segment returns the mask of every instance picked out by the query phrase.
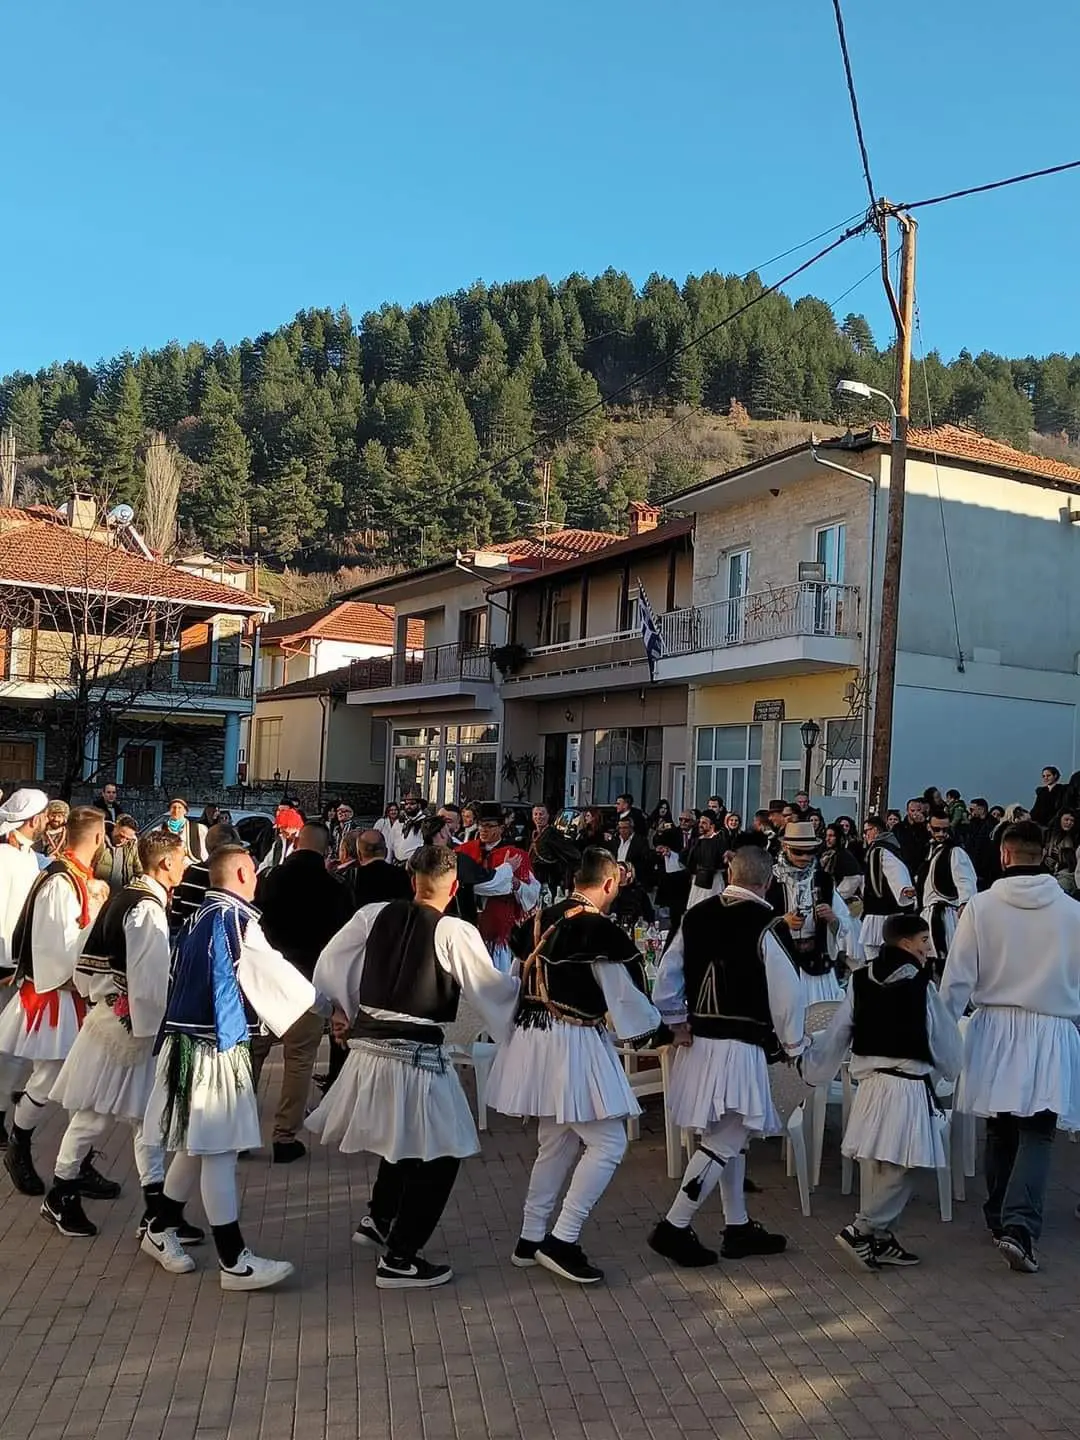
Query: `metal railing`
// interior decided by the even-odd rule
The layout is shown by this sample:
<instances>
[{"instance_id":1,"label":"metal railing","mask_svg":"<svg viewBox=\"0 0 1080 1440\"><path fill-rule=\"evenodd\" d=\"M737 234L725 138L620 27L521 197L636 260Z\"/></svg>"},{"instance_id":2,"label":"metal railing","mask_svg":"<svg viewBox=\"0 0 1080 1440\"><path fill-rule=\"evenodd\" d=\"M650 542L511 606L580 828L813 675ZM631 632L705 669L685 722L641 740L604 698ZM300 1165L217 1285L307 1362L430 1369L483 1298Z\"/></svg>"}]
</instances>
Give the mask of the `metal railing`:
<instances>
[{"instance_id":1,"label":"metal railing","mask_svg":"<svg viewBox=\"0 0 1080 1440\"><path fill-rule=\"evenodd\" d=\"M5 662L0 669L0 679L12 685L22 683L54 685L61 695L77 687L92 692L106 690L113 695L178 695L205 698L250 699L253 692L253 667L251 663L216 663L203 665L166 655L150 663L113 663L109 656L100 661L92 658L84 663L54 651L33 655L20 650L5 656Z\"/></svg>"},{"instance_id":2,"label":"metal railing","mask_svg":"<svg viewBox=\"0 0 1080 1440\"><path fill-rule=\"evenodd\" d=\"M449 644L428 648L416 655L398 654L392 656L353 660L350 665L349 690L361 690L413 685L429 685L462 681L490 682L492 678L491 648L485 645Z\"/></svg>"},{"instance_id":3,"label":"metal railing","mask_svg":"<svg viewBox=\"0 0 1080 1440\"><path fill-rule=\"evenodd\" d=\"M667 655L682 655L790 637L852 638L858 634L859 594L857 587L817 582L801 582L789 586L666 613L657 619Z\"/></svg>"}]
</instances>

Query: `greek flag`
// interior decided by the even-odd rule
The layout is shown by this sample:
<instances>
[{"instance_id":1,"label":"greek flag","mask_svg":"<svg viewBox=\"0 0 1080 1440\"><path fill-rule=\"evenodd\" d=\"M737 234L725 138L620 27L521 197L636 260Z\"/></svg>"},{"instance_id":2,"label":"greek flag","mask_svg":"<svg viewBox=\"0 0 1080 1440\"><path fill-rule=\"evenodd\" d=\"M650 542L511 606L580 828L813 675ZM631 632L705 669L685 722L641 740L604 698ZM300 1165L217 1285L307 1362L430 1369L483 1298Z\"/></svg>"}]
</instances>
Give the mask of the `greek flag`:
<instances>
[{"instance_id":1,"label":"greek flag","mask_svg":"<svg viewBox=\"0 0 1080 1440\"><path fill-rule=\"evenodd\" d=\"M651 681L655 680L655 667L657 660L663 657L666 652L664 641L657 625L654 613L641 581L638 581L638 615L640 632L649 666Z\"/></svg>"}]
</instances>

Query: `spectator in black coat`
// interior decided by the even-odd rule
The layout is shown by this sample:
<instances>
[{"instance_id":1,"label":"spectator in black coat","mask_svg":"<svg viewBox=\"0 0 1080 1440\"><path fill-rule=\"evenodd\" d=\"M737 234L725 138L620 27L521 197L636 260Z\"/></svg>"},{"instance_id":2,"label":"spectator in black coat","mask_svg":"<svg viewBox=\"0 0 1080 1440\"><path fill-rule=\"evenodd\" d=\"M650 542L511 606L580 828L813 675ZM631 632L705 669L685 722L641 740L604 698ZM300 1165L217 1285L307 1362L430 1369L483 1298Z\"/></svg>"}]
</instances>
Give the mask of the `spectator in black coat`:
<instances>
[{"instance_id":1,"label":"spectator in black coat","mask_svg":"<svg viewBox=\"0 0 1080 1440\"><path fill-rule=\"evenodd\" d=\"M1060 771L1054 766L1045 766L1042 772L1043 784L1036 789L1035 799L1031 811L1031 819L1045 830L1050 828L1065 805L1070 788L1060 783Z\"/></svg>"},{"instance_id":2,"label":"spectator in black coat","mask_svg":"<svg viewBox=\"0 0 1080 1440\"><path fill-rule=\"evenodd\" d=\"M209 854L224 845L239 845L243 843L237 831L230 825L220 823L211 827L206 834L207 860L194 862L188 865L180 883L171 893L168 912L170 927L174 934L200 908L209 885Z\"/></svg>"},{"instance_id":3,"label":"spectator in black coat","mask_svg":"<svg viewBox=\"0 0 1080 1440\"><path fill-rule=\"evenodd\" d=\"M642 810L635 805L633 796L629 792L617 796L614 803L618 818L628 814L632 821L635 832L646 836L648 829L648 818Z\"/></svg>"},{"instance_id":4,"label":"spectator in black coat","mask_svg":"<svg viewBox=\"0 0 1080 1440\"><path fill-rule=\"evenodd\" d=\"M379 830L371 830L348 833L345 839L347 851L355 853L355 862L341 865L334 878L348 891L354 912L365 905L390 901L396 899L411 899L413 892L408 870L388 862L385 837Z\"/></svg>"}]
</instances>

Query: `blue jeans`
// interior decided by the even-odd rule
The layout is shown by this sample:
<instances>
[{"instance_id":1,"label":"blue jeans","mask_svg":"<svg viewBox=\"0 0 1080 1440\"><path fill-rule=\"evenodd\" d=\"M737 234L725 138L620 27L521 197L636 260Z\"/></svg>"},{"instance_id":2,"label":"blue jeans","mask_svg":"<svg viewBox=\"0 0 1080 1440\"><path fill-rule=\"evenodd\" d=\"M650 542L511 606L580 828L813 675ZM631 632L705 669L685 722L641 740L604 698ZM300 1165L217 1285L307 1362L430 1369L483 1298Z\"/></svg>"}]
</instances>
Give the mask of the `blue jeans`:
<instances>
[{"instance_id":1,"label":"blue jeans","mask_svg":"<svg viewBox=\"0 0 1080 1440\"><path fill-rule=\"evenodd\" d=\"M1027 1232L1034 1242L1041 1234L1044 1201L1049 1172L1052 1145L1056 1131L1057 1117L1051 1110L1029 1116L1001 1113L987 1119L985 1162L988 1193L984 1213L988 1227L995 1231L1016 1228Z\"/></svg>"}]
</instances>

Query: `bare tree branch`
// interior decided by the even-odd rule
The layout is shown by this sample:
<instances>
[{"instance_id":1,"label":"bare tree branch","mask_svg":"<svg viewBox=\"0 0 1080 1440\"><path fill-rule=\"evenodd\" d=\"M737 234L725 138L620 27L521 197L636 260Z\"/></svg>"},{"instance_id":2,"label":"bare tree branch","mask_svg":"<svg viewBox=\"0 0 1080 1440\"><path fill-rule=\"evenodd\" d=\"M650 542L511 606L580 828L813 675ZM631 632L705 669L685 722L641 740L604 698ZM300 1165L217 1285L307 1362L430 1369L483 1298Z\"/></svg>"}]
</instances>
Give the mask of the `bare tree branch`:
<instances>
[{"instance_id":1,"label":"bare tree branch","mask_svg":"<svg viewBox=\"0 0 1080 1440\"><path fill-rule=\"evenodd\" d=\"M16 448L14 431L9 428L0 432L0 506L13 507L16 487Z\"/></svg>"},{"instance_id":2,"label":"bare tree branch","mask_svg":"<svg viewBox=\"0 0 1080 1440\"><path fill-rule=\"evenodd\" d=\"M169 443L163 433L155 431L148 434L145 455L145 483L141 506L141 527L146 542L155 553L165 556L172 552L176 540L178 503L181 486L181 474L178 449Z\"/></svg>"}]
</instances>

